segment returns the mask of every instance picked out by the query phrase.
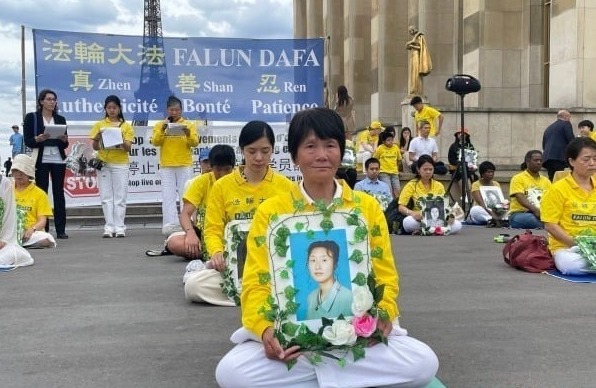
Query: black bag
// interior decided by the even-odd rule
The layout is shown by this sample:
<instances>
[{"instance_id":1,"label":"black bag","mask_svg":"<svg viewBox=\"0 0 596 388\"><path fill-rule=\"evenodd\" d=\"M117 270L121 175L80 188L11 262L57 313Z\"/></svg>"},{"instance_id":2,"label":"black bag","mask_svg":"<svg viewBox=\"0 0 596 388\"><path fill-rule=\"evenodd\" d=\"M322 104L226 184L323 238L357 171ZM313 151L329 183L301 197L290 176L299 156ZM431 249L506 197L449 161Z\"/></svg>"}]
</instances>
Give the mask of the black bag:
<instances>
[{"instance_id":1,"label":"black bag","mask_svg":"<svg viewBox=\"0 0 596 388\"><path fill-rule=\"evenodd\" d=\"M384 213L387 222L389 233L394 234L404 234L403 225L403 221L407 216L399 212L399 208L398 199L393 199L386 209ZM407 205L408 209L412 209L414 204L413 198L411 198Z\"/></svg>"}]
</instances>

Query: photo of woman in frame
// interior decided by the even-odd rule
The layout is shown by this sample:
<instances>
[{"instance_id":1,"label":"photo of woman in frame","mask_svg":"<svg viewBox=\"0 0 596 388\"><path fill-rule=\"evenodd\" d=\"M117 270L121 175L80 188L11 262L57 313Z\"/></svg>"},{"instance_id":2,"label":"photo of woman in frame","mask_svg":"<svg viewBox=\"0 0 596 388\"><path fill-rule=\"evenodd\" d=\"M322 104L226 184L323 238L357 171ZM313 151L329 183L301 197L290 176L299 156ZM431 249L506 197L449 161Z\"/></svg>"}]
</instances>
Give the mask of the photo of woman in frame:
<instances>
[{"instance_id":1,"label":"photo of woman in frame","mask_svg":"<svg viewBox=\"0 0 596 388\"><path fill-rule=\"evenodd\" d=\"M347 249L345 232L341 230L333 230L325 234L321 232L316 232L313 239L309 239L305 233L296 233L291 235L290 244L292 251L292 256L296 261L296 267L306 268L307 271L293 271L294 286L299 290L296 297L299 306L296 313L296 321L319 319L323 317L330 318L335 318L341 315L345 317L352 315L351 307L352 301L349 261L346 253ZM305 245L309 247L304 250Z\"/></svg>"},{"instance_id":2,"label":"photo of woman in frame","mask_svg":"<svg viewBox=\"0 0 596 388\"><path fill-rule=\"evenodd\" d=\"M441 199L437 200L427 201L423 212L424 216L423 223L428 227L440 227L445 226L445 210L444 201Z\"/></svg>"},{"instance_id":3,"label":"photo of woman in frame","mask_svg":"<svg viewBox=\"0 0 596 388\"><path fill-rule=\"evenodd\" d=\"M488 207L492 208L499 204L504 204L504 199L503 195L501 191L498 187L492 186L480 187L480 189L482 198L484 202Z\"/></svg>"}]
</instances>

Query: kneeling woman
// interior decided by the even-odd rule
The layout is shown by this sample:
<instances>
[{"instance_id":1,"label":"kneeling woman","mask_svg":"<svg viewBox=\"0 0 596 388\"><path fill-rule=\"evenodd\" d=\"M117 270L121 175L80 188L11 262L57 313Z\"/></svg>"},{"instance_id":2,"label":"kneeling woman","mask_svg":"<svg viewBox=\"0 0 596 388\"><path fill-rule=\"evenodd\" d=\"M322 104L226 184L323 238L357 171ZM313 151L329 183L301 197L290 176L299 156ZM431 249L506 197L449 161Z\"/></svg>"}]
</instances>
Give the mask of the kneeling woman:
<instances>
[{"instance_id":1,"label":"kneeling woman","mask_svg":"<svg viewBox=\"0 0 596 388\"><path fill-rule=\"evenodd\" d=\"M23 215L21 234L22 247L37 248L56 247L56 242L52 235L44 231L48 218L52 213L51 205L47 194L35 184L33 180L35 175L35 167L33 159L29 156L24 154L19 154L14 158L13 165L11 170L15 185L15 195L17 210Z\"/></svg>"},{"instance_id":2,"label":"kneeling woman","mask_svg":"<svg viewBox=\"0 0 596 388\"><path fill-rule=\"evenodd\" d=\"M433 179L434 170L434 166L432 157L428 155L422 155L416 162L417 172L417 176L405 185L399 196L399 212L406 217L403 221L403 228L406 233L416 233L420 232L422 227L421 223L423 216L418 200L425 197L429 194L441 197L445 196L445 189L442 183ZM451 230L451 234L457 233L463 227L460 221L452 219L450 224Z\"/></svg>"},{"instance_id":3,"label":"kneeling woman","mask_svg":"<svg viewBox=\"0 0 596 388\"><path fill-rule=\"evenodd\" d=\"M596 199L596 142L590 138L580 137L571 141L567 147L566 157L572 171L570 175L554 183L545 194L541 202L541 219L548 233L549 247L554 257L555 264L558 270L564 274L573 275L584 275L588 264L587 260L580 254L575 239L580 233L590 230L592 234L596 234L596 224L594 220L594 206Z\"/></svg>"},{"instance_id":4,"label":"kneeling woman","mask_svg":"<svg viewBox=\"0 0 596 388\"><path fill-rule=\"evenodd\" d=\"M300 167L303 177L302 183L262 203L256 211L247 240L248 254L244 270L241 311L243 327L232 336L237 345L219 362L216 372L217 383L222 387L343 387L401 385L408 386L424 386L431 381L438 368L437 356L427 345L402 333L395 320L397 315L398 278L383 212L375 199L365 193L354 191L344 182L333 179L345 149L345 133L341 116L325 107L299 111L291 120L288 135L288 145L293 162ZM367 231L366 240L371 249L382 255L371 262L376 284L384 286L384 293L378 305L388 316L377 320L376 326L387 339L387 345L370 341L366 351L366 357L355 362L347 359L344 366L333 360L312 365L298 345L283 347L275 335L274 324L263 312L274 302L271 296L271 284L263 279L263 274L270 274L270 254L277 249L276 243L265 237L278 216L321 214L321 206L326 206L326 211L358 214L375 233ZM296 276L306 276L307 266L296 265L293 270ZM290 371L285 364L297 362Z\"/></svg>"}]
</instances>

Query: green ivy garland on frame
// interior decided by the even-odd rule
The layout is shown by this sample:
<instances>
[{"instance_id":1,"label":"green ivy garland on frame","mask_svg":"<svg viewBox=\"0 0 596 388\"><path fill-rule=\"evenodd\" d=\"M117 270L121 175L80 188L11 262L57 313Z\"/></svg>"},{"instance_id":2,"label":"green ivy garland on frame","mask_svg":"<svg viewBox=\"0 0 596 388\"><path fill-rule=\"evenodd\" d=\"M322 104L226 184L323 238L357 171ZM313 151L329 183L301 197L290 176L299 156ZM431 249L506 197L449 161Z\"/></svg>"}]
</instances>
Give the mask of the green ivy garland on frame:
<instances>
[{"instance_id":1,"label":"green ivy garland on frame","mask_svg":"<svg viewBox=\"0 0 596 388\"><path fill-rule=\"evenodd\" d=\"M238 249L245 240L250 226L250 221L246 220L241 220L237 221L232 221L227 224L225 228L224 237L225 250L223 254L226 265L225 269L221 272L222 280L220 284L223 293L238 306L240 305L241 277L239 265L243 268L243 262L241 263L238 256Z\"/></svg>"},{"instance_id":2,"label":"green ivy garland on frame","mask_svg":"<svg viewBox=\"0 0 596 388\"><path fill-rule=\"evenodd\" d=\"M421 230L420 234L424 236L434 236L449 235L451 231L450 223L455 219L452 209L447 198L442 196L436 196L430 192L427 196L418 198L417 203L423 214L429 203L443 202L444 206L444 226L426 226L425 221L423 217L421 224Z\"/></svg>"},{"instance_id":3,"label":"green ivy garland on frame","mask_svg":"<svg viewBox=\"0 0 596 388\"><path fill-rule=\"evenodd\" d=\"M381 236L381 230L379 225L368 226L361 214L361 209L357 206L350 211L337 210L343 203L337 198L329 207L320 202L315 203L316 211L306 212L303 198L293 201L294 214L286 215L275 214L271 216L266 236L254 236L257 247L268 243L270 271L258 274L260 284L271 286L271 293L266 304L260 307L259 313L273 324L275 335L283 348L298 345L311 363L317 364L323 361L323 357L334 359L343 367L346 363L346 356L351 353L354 361L364 357L366 347L371 337L387 345L387 340L376 327L376 319L389 319L387 312L377 306L383 297L384 285L377 286L372 269L372 260L379 260L383 258L383 252L381 247L370 248L370 237ZM298 321L296 315L299 305L295 298L299 290L293 285L293 272L295 261L291 256L290 237L291 233L305 233L307 240L315 241L317 231L327 234L334 229L343 229L346 233L352 292L355 300L357 294L370 296L370 302L360 316L350 317L323 318L320 320ZM336 327L352 328L356 321L368 318L374 319L374 329L366 336L352 336L347 340L330 335ZM356 196L355 203L359 206L360 198ZM294 363L288 363L288 368L293 367Z\"/></svg>"}]
</instances>

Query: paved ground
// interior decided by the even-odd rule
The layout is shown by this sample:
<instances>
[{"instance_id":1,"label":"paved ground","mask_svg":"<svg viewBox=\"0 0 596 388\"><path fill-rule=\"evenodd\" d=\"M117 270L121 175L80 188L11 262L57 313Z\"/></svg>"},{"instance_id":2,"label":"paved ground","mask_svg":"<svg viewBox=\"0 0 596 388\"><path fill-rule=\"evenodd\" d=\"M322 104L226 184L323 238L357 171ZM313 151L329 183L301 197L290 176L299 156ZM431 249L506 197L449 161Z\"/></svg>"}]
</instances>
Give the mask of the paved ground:
<instances>
[{"instance_id":1,"label":"paved ground","mask_svg":"<svg viewBox=\"0 0 596 388\"><path fill-rule=\"evenodd\" d=\"M130 229L127 239L102 240L100 230L70 229L70 238L54 250L34 251L36 265L0 275L0 387L215 387L214 368L218 360L230 347L228 336L239 324L238 309L189 304L184 300L181 279L185 263L173 257L146 258L143 253L146 248L158 248L162 239L158 230L150 227ZM447 237L392 237L401 279L400 303L403 323L412 335L428 343L437 353L441 362L439 377L448 387L592 387L596 385L595 306L596 284L571 284L544 275L519 272L505 266L500 256L501 245L491 240L500 230L469 226L460 235Z\"/></svg>"}]
</instances>

